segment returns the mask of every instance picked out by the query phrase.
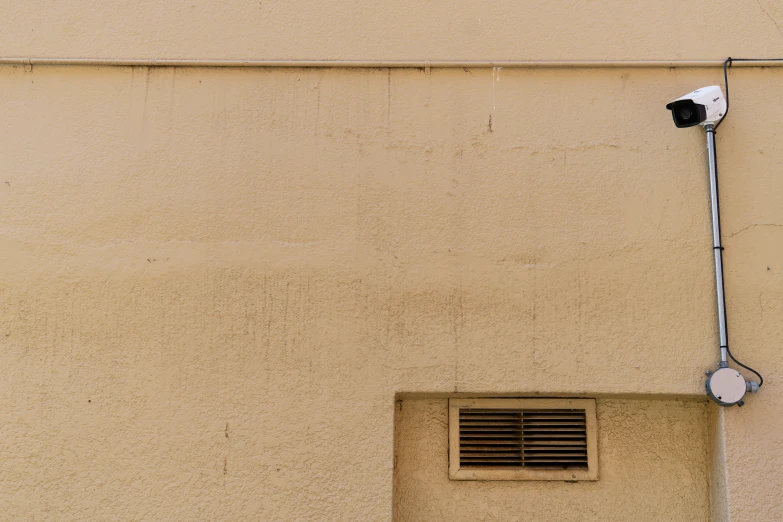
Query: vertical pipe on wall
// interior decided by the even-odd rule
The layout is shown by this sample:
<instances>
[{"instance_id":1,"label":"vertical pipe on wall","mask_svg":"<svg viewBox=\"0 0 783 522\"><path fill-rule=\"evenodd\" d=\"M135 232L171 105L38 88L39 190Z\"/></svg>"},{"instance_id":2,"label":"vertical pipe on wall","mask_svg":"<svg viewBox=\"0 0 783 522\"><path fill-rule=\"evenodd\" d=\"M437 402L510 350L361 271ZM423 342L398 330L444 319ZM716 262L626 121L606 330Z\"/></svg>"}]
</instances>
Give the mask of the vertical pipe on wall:
<instances>
[{"instance_id":1,"label":"vertical pipe on wall","mask_svg":"<svg viewBox=\"0 0 783 522\"><path fill-rule=\"evenodd\" d=\"M717 176L717 169L714 125L709 124L705 126L707 138L708 158L710 184L713 239L713 246L716 280L716 287L720 342L720 367L728 367L727 334L727 327L725 303L721 239Z\"/></svg>"}]
</instances>

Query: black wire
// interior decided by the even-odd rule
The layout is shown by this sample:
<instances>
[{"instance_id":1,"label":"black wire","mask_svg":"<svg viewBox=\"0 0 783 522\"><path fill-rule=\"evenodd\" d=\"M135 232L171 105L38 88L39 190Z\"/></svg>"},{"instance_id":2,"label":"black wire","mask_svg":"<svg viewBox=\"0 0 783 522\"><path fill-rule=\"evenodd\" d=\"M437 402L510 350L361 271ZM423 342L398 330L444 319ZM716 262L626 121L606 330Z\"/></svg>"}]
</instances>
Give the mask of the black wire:
<instances>
[{"instance_id":1,"label":"black wire","mask_svg":"<svg viewBox=\"0 0 783 522\"><path fill-rule=\"evenodd\" d=\"M755 374L759 379L759 385L758 383L759 389L763 384L763 378L759 372L737 360L732 354L727 345L726 347L725 347L730 358L738 365Z\"/></svg>"},{"instance_id":2,"label":"black wire","mask_svg":"<svg viewBox=\"0 0 783 522\"><path fill-rule=\"evenodd\" d=\"M736 58L728 57L724 62L723 68L724 72L724 81L726 105L726 110L721 120L715 125L714 129L716 130L727 116L729 109L729 100L728 67L732 66L733 62L766 62L783 61L783 58L772 58L768 59L758 58Z\"/></svg>"},{"instance_id":3,"label":"black wire","mask_svg":"<svg viewBox=\"0 0 783 522\"><path fill-rule=\"evenodd\" d=\"M721 120L713 127L713 133L727 116L729 109L729 97L728 70L733 61L763 61L760 59L733 59L729 56L724 62L723 68L724 70L724 79L726 106L726 110ZM734 357L729 348L727 340L727 345L721 348L725 347L728 355L737 365L755 374L759 379L759 389L763 384L763 377L759 372L748 366L742 363ZM718 185L717 172L717 160L716 163L716 204L718 216L718 225L719 227L720 214ZM726 315L726 308L724 304L723 317L725 327L726 337L728 340L728 329ZM783 59L774 59L772 60L762 60L765 61L783 61ZM722 262L722 246L720 250L721 264ZM716 154L717 156L717 150L714 145ZM723 287L723 280L721 284Z\"/></svg>"},{"instance_id":4,"label":"black wire","mask_svg":"<svg viewBox=\"0 0 783 522\"><path fill-rule=\"evenodd\" d=\"M724 72L724 83L726 94L725 98L726 100L726 109L724 113L723 118L715 125L714 130L718 130L717 129L726 117L728 115L729 107L729 91L727 70L728 66L730 66L733 60L729 56L724 62L723 68Z\"/></svg>"}]
</instances>

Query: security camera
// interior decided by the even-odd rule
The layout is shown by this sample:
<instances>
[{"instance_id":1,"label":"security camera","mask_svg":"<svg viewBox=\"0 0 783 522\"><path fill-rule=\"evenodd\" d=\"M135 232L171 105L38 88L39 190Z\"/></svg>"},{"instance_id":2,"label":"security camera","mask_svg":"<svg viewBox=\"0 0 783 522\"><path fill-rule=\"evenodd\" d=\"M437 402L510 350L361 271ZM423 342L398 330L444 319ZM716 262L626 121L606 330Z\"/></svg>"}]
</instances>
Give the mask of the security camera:
<instances>
[{"instance_id":1,"label":"security camera","mask_svg":"<svg viewBox=\"0 0 783 522\"><path fill-rule=\"evenodd\" d=\"M719 86L715 85L700 88L673 101L666 105L667 109L671 110L675 125L679 128L691 127L700 124L705 125L718 123L726 113L727 105L725 99Z\"/></svg>"},{"instance_id":2,"label":"security camera","mask_svg":"<svg viewBox=\"0 0 783 522\"><path fill-rule=\"evenodd\" d=\"M713 250L716 279L716 297L718 312L719 342L720 358L717 371L707 371L706 391L711 400L722 406L743 405L744 394L758 392L763 382L762 376L751 368L742 364L731 355L728 344L723 274L723 264L718 197L716 144L715 139L715 127L727 113L728 105L719 86L708 86L693 91L667 104L666 108L671 111L676 128L684 128L702 124L704 128L707 140L708 162L713 233ZM737 371L729 367L729 358L739 365L758 376L760 381L748 381Z\"/></svg>"}]
</instances>

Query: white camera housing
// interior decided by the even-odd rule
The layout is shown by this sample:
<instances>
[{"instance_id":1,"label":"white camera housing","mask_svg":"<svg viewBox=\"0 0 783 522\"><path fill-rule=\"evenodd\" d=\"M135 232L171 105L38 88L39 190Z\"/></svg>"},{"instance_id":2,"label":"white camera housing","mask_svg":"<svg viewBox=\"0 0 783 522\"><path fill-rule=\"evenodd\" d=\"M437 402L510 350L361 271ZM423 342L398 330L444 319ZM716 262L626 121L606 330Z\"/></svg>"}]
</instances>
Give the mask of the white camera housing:
<instances>
[{"instance_id":1,"label":"white camera housing","mask_svg":"<svg viewBox=\"0 0 783 522\"><path fill-rule=\"evenodd\" d=\"M700 124L705 126L709 124L715 125L724 117L727 107L726 101L719 86L714 85L697 89L667 104L666 108L670 110L675 124L678 128L690 127Z\"/></svg>"}]
</instances>

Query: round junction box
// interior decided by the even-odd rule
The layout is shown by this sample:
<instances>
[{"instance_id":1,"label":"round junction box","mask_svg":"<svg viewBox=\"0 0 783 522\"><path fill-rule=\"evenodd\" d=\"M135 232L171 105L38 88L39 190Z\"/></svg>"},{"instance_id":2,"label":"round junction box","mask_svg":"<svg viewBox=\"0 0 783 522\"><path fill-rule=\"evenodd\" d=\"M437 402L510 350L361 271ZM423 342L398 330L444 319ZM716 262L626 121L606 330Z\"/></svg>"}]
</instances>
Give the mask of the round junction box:
<instances>
[{"instance_id":1,"label":"round junction box","mask_svg":"<svg viewBox=\"0 0 783 522\"><path fill-rule=\"evenodd\" d=\"M714 401L723 406L730 406L740 402L747 390L746 382L740 373L733 369L726 367L717 370L709 375L706 386L708 396Z\"/></svg>"}]
</instances>

